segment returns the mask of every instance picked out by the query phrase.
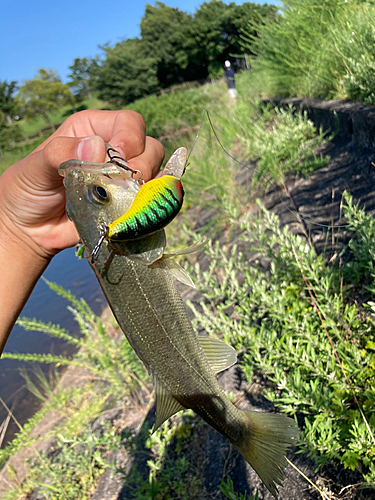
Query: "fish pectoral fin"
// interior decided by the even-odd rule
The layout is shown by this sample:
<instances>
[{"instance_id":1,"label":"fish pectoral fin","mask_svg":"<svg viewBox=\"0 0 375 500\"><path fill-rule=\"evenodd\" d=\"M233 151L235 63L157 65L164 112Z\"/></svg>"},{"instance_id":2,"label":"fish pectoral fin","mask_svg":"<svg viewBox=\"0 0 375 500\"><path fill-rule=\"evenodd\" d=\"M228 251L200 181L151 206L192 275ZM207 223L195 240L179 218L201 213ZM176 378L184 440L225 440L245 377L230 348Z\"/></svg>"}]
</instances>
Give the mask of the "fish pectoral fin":
<instances>
[{"instance_id":1,"label":"fish pectoral fin","mask_svg":"<svg viewBox=\"0 0 375 500\"><path fill-rule=\"evenodd\" d=\"M169 418L178 412L185 409L174 397L170 395L161 382L154 380L155 391L156 395L156 418L155 423L153 429L153 433Z\"/></svg>"},{"instance_id":2,"label":"fish pectoral fin","mask_svg":"<svg viewBox=\"0 0 375 500\"><path fill-rule=\"evenodd\" d=\"M195 289L195 285L193 281L187 272L176 262L169 259L165 259L167 260L163 260L164 263L167 268L173 276L176 279L182 283Z\"/></svg>"},{"instance_id":3,"label":"fish pectoral fin","mask_svg":"<svg viewBox=\"0 0 375 500\"><path fill-rule=\"evenodd\" d=\"M175 251L175 252L168 253L163 255L162 259L167 259L174 256L178 256L190 254L196 252L200 250L206 246L209 240L204 238L202 238L196 242L192 245L183 249Z\"/></svg>"},{"instance_id":4,"label":"fish pectoral fin","mask_svg":"<svg viewBox=\"0 0 375 500\"><path fill-rule=\"evenodd\" d=\"M198 336L198 339L200 346L205 354L210 365L210 366L214 373L218 373L227 369L233 365L237 362L237 355L235 350L229 345L222 341L218 339L213 338L204 336Z\"/></svg>"}]
</instances>

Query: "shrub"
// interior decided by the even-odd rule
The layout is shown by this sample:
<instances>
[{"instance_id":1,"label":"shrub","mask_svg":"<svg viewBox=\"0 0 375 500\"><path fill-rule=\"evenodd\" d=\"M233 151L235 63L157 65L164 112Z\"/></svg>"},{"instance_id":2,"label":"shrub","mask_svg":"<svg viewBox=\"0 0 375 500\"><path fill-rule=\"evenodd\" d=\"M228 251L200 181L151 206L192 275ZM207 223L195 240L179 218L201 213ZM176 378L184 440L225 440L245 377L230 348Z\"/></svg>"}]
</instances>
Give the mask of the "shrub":
<instances>
[{"instance_id":1,"label":"shrub","mask_svg":"<svg viewBox=\"0 0 375 500\"><path fill-rule=\"evenodd\" d=\"M353 469L359 466L365 482L375 482L374 442L375 415L373 411L375 400L375 305L371 302L366 305L370 312L353 302L352 287L344 280L346 271L326 264L322 255L318 256L305 240L289 232L287 228L280 230L277 216L263 210L260 219L241 221L242 239L254 253L246 255L237 251L236 245L229 247L211 246L208 253L211 259L210 269L202 273L197 270L205 301L201 303L201 313L191 304L196 320L211 336L219 333L241 353L241 365L247 378L251 382L254 370L262 370L274 384L265 394L279 409L303 419L302 448L321 465L332 459L337 459L347 468ZM367 238L375 239L374 223L371 216L367 216L347 198L345 214L355 232L346 252L356 251L357 258L362 258L362 267L368 269L374 262L372 253L358 251L368 246ZM370 227L370 235L363 231L364 227Z\"/></svg>"}]
</instances>

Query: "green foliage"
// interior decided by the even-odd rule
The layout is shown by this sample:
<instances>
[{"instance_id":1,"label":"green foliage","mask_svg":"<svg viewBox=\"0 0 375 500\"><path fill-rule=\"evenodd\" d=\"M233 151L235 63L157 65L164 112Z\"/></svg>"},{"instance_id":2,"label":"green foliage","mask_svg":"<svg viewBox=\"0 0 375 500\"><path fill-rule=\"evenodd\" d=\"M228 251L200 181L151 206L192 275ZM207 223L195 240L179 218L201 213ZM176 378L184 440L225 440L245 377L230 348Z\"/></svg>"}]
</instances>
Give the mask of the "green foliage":
<instances>
[{"instance_id":1,"label":"green foliage","mask_svg":"<svg viewBox=\"0 0 375 500\"><path fill-rule=\"evenodd\" d=\"M207 69L203 77L217 78L222 69L225 60L229 59L233 60L236 56L236 62L243 53L240 41L240 34L247 26L250 21L254 27L252 33L256 38L257 28L259 23L266 19L270 22L275 19L277 7L270 5L258 5L248 2L238 6L233 1L229 4L216 0L211 0L202 4L196 12L193 20L190 35L194 41L192 49L195 52L194 57L199 63L201 67ZM252 53L251 47L247 47L247 55Z\"/></svg>"},{"instance_id":2,"label":"green foliage","mask_svg":"<svg viewBox=\"0 0 375 500\"><path fill-rule=\"evenodd\" d=\"M30 370L28 370L24 367L20 368L20 375L24 378L26 387L28 391L32 393L35 397L44 403L53 396L53 391L59 379L59 374L57 370L53 369L49 371L48 375L45 374L39 364L32 367L31 372L32 376L30 376Z\"/></svg>"},{"instance_id":3,"label":"green foliage","mask_svg":"<svg viewBox=\"0 0 375 500\"><path fill-rule=\"evenodd\" d=\"M258 500L258 490L255 495L255 496L245 493L244 495L240 493L240 494L236 493L234 489L234 485L233 482L229 476L227 476L226 481L222 479L221 485L219 489L225 496L227 498L230 500Z\"/></svg>"},{"instance_id":4,"label":"green foliage","mask_svg":"<svg viewBox=\"0 0 375 500\"><path fill-rule=\"evenodd\" d=\"M98 69L98 58L83 58L75 58L73 64L68 68L72 71L68 76L70 79L69 85L77 102L82 102L86 98L93 99L93 90L96 73Z\"/></svg>"},{"instance_id":5,"label":"green foliage","mask_svg":"<svg viewBox=\"0 0 375 500\"><path fill-rule=\"evenodd\" d=\"M109 47L104 48L105 52L105 58L101 67L98 68L96 75L95 87L99 92L99 97L117 106L125 105L143 96L155 92L158 88L157 72L154 59L150 55L146 53L141 42L138 38L133 38L117 44L113 48Z\"/></svg>"},{"instance_id":6,"label":"green foliage","mask_svg":"<svg viewBox=\"0 0 375 500\"><path fill-rule=\"evenodd\" d=\"M134 489L132 498L141 500L162 498L166 500L178 499L187 500L198 497L200 482L197 471L186 456L190 444L194 436L189 418L194 413L188 410L184 415L183 419L176 423L176 418L172 421L167 421L153 433L149 431L145 443L145 447L149 452L151 457L147 462L149 476L145 477L135 469L124 477L127 484ZM127 446L131 453L137 453L137 449L144 436L136 436L127 440ZM123 473L125 471L117 470Z\"/></svg>"},{"instance_id":7,"label":"green foliage","mask_svg":"<svg viewBox=\"0 0 375 500\"><path fill-rule=\"evenodd\" d=\"M239 224L243 232L242 239L250 250L257 253L247 256L237 251L236 245L229 247L216 245L210 248L211 266L206 272L200 273L197 266L200 287L206 300L201 303L202 313L192 306L197 321L210 335L218 332L242 354L242 366L247 377L251 382L254 370L262 370L273 383L273 388L267 390L266 397L284 412L305 416L301 450L307 450L321 466L328 460L337 459L347 468L353 469L358 466L366 482L374 482L374 441L369 429L375 429L375 416L373 412L375 400L375 366L374 362L375 328L373 302L368 305L372 314L364 314L363 308L352 302L352 288L342 281L346 270L327 265L322 256L317 256L302 237L291 234L286 227L281 231L276 216L262 209L262 217L253 221L247 219ZM365 251L369 241L363 229L372 217L364 215L348 198L345 213L353 229L358 229L349 244L348 251L354 251L367 262L361 267L368 267L373 258ZM310 289L322 319L318 315L310 297ZM335 351L341 361L341 367L337 360Z\"/></svg>"},{"instance_id":8,"label":"green foliage","mask_svg":"<svg viewBox=\"0 0 375 500\"><path fill-rule=\"evenodd\" d=\"M13 81L9 83L5 81L0 82L0 159L2 159L4 155L4 151L8 151L14 147L14 144L21 141L23 137L21 130L18 124L14 123L14 119L18 112L18 101L14 94L17 89L17 82Z\"/></svg>"},{"instance_id":9,"label":"green foliage","mask_svg":"<svg viewBox=\"0 0 375 500\"><path fill-rule=\"evenodd\" d=\"M18 112L18 103L17 99L14 95L16 91L18 86L16 81L12 81L9 83L5 81L1 82L0 80L0 111L3 113L8 124L12 123L13 119L14 119Z\"/></svg>"},{"instance_id":10,"label":"green foliage","mask_svg":"<svg viewBox=\"0 0 375 500\"><path fill-rule=\"evenodd\" d=\"M33 415L23 427L16 435L10 443L8 443L6 447L0 450L0 469L4 465L9 458L11 456L18 451L23 448L25 448L29 445L35 442L35 439L30 436L31 431L34 429L38 422L40 422L44 417L51 409L54 403L49 404L45 404L40 411Z\"/></svg>"},{"instance_id":11,"label":"green foliage","mask_svg":"<svg viewBox=\"0 0 375 500\"><path fill-rule=\"evenodd\" d=\"M212 0L202 4L193 16L176 8L172 8L159 1L153 5L147 4L140 24L141 30L141 38L128 39L113 46L104 47L104 59L96 74L96 86L101 98L120 106L124 105L158 90L189 81L216 78L221 75L224 61L229 58L233 59L242 52L240 45L240 33L251 19L255 25L262 20L275 18L276 7L265 5L261 6L248 2L239 6L232 2L228 5L218 0Z\"/></svg>"},{"instance_id":12,"label":"green foliage","mask_svg":"<svg viewBox=\"0 0 375 500\"><path fill-rule=\"evenodd\" d=\"M33 118L37 116L41 116L52 126L49 116L49 113L66 104L73 102L73 97L68 86L62 83L56 72L52 70L47 70L41 68L36 76L30 80L26 80L19 90L20 101L23 103L26 118Z\"/></svg>"},{"instance_id":13,"label":"green foliage","mask_svg":"<svg viewBox=\"0 0 375 500\"><path fill-rule=\"evenodd\" d=\"M308 120L306 112L296 112L292 106L287 109L272 108L260 105L249 114L249 106L245 103L240 103L237 108L237 118L240 125L239 139L245 146L249 156L257 158L257 170L253 178L253 185L261 183L266 188L271 183L283 184L286 173L293 171L298 175L308 176L312 171L325 165L329 157L316 156L315 151L318 147L324 145L326 141L322 131L318 132L312 122Z\"/></svg>"},{"instance_id":14,"label":"green foliage","mask_svg":"<svg viewBox=\"0 0 375 500\"><path fill-rule=\"evenodd\" d=\"M20 142L23 138L23 135L21 129L17 123L8 123L5 118L5 116L0 109L0 159L4 158L4 153L5 153L13 149L16 143Z\"/></svg>"},{"instance_id":15,"label":"green foliage","mask_svg":"<svg viewBox=\"0 0 375 500\"><path fill-rule=\"evenodd\" d=\"M203 87L172 91L168 93L164 93L159 96L154 95L146 98L140 99L128 106L127 109L131 109L141 114L145 120L147 127L147 134L156 138L173 133L180 129L193 126L199 123L204 109L216 96L215 90L208 85Z\"/></svg>"},{"instance_id":16,"label":"green foliage","mask_svg":"<svg viewBox=\"0 0 375 500\"><path fill-rule=\"evenodd\" d=\"M340 0L289 0L283 7L277 23L267 23L258 26L259 38L253 35L254 25L250 21L247 33L243 33L242 46L245 51L252 50L258 56L253 65L256 71L267 71L274 78L274 94L312 96L326 98L343 98L360 99L366 102L374 102L374 55L372 49L374 38L373 20L375 11L374 3L358 0L344 2Z\"/></svg>"},{"instance_id":17,"label":"green foliage","mask_svg":"<svg viewBox=\"0 0 375 500\"><path fill-rule=\"evenodd\" d=\"M208 222L215 231L227 227L231 212L237 211L239 215L244 212L251 201L251 187L261 185L264 190L272 183L283 184L286 173L293 171L298 176L308 176L314 170L327 164L328 158L317 153L317 149L325 144L327 139L321 131L317 131L312 122L301 112L296 112L293 108L281 109L265 106L246 95L246 89L242 82L246 75L239 77L239 101L235 107L231 106L224 87L219 85L211 87L209 114L213 129L206 115L190 158L184 182L186 189L185 206L197 205L202 209L212 210L212 216ZM256 168L249 186L239 182L238 174L250 167L248 159L251 159ZM230 151L237 142L237 161L223 150ZM181 138L170 143L175 147L181 146ZM193 144L194 139L193 134L184 144Z\"/></svg>"},{"instance_id":18,"label":"green foliage","mask_svg":"<svg viewBox=\"0 0 375 500\"><path fill-rule=\"evenodd\" d=\"M176 8L169 7L162 2L156 1L154 7L150 4L146 4L145 12L140 23L141 35L140 44L148 58L153 61L153 65L156 71L157 83L157 88L165 88L188 79L189 73L188 69L191 62L186 44L186 27L190 25L192 17L186 13Z\"/></svg>"},{"instance_id":19,"label":"green foliage","mask_svg":"<svg viewBox=\"0 0 375 500\"><path fill-rule=\"evenodd\" d=\"M49 287L72 304L69 308L80 328L82 337L77 339L65 330L56 325L43 323L34 319L21 318L17 322L25 329L31 331L39 331L47 334L52 337L60 338L77 347L85 347L70 358L48 354L21 354L3 353L4 358L38 362L66 366L71 365L84 367L111 385L113 395L120 395L127 391L131 391L140 384L145 377L145 369L124 337L120 344L108 335L101 321L91 310L83 299L78 299L68 291L57 285L46 281Z\"/></svg>"},{"instance_id":20,"label":"green foliage","mask_svg":"<svg viewBox=\"0 0 375 500\"><path fill-rule=\"evenodd\" d=\"M62 500L69 499L86 500L95 489L99 476L110 466L102 455L103 450L117 449L121 444L121 438L111 429L103 428L101 436L95 435L89 427L80 436L68 439L59 434L56 443L50 454L58 451L57 459L52 460L46 456L42 457L39 474L44 472L45 476L39 484L40 488L47 500Z\"/></svg>"},{"instance_id":21,"label":"green foliage","mask_svg":"<svg viewBox=\"0 0 375 500\"><path fill-rule=\"evenodd\" d=\"M374 247L375 229L375 221L373 217L366 215L364 210L360 208L360 203L354 205L351 196L345 191L344 196L345 204L343 208L345 217L348 223L348 228L355 233L357 237L351 239L348 245L348 251L350 258L343 271L346 282L355 285L367 286L373 293L375 290L372 286L375 282L375 251Z\"/></svg>"},{"instance_id":22,"label":"green foliage","mask_svg":"<svg viewBox=\"0 0 375 500\"><path fill-rule=\"evenodd\" d=\"M118 448L121 444L121 438L114 430L106 426L101 429L100 435L94 434L88 426L79 436L66 437L59 433L56 442L48 454L40 454L37 461L30 464L31 472L25 483L7 491L2 500L14 500L19 498L21 494L29 494L36 488L48 500L66 500L70 499L85 500L90 497L96 486L99 476L110 466L102 453Z\"/></svg>"},{"instance_id":23,"label":"green foliage","mask_svg":"<svg viewBox=\"0 0 375 500\"><path fill-rule=\"evenodd\" d=\"M35 441L29 437L29 433L38 421L52 408L57 410L65 415L67 419L62 428L71 436L79 433L83 425L92 420L103 408L108 400L112 400L130 394L143 383L146 377L145 369L123 335L119 341L108 335L101 321L91 310L83 299L77 299L70 292L55 284L46 282L52 289L70 302L69 308L80 327L82 337L76 338L57 325L43 323L34 319L21 318L17 321L26 330L43 332L53 337L59 338L81 349L70 358L62 356L55 356L51 354L21 354L3 353L2 358L15 359L32 362L55 364L59 366L76 366L84 368L100 383L94 398L91 385L77 388L72 388L68 391L61 389L52 393L48 390L50 397L40 413L33 417L12 442L4 450L0 450L0 465L21 447ZM46 390L46 384L44 380L42 385ZM36 391L35 383L31 390Z\"/></svg>"}]
</instances>

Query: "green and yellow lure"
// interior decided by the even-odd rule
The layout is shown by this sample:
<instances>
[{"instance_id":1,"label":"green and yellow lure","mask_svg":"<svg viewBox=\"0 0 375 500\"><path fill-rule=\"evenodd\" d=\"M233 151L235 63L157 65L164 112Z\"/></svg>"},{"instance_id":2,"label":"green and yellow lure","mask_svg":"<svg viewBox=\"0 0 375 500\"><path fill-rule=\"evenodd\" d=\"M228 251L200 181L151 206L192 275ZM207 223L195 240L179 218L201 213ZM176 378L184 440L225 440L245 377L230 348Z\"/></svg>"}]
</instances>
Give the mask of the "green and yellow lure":
<instances>
[{"instance_id":1,"label":"green and yellow lure","mask_svg":"<svg viewBox=\"0 0 375 500\"><path fill-rule=\"evenodd\" d=\"M113 222L108 225L108 231L105 237L111 240L134 240L155 232L163 228L173 220L179 212L182 206L184 193L181 181L176 177L169 175L166 175L149 181L142 185L133 202L129 210L124 214Z\"/></svg>"}]
</instances>

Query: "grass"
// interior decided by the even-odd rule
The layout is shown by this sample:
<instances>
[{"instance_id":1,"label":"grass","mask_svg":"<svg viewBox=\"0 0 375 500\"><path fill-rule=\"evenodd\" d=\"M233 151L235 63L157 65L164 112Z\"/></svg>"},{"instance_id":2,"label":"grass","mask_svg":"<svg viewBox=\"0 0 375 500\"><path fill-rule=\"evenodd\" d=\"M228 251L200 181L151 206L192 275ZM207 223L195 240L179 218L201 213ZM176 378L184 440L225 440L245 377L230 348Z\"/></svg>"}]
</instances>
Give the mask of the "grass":
<instances>
[{"instance_id":1,"label":"grass","mask_svg":"<svg viewBox=\"0 0 375 500\"><path fill-rule=\"evenodd\" d=\"M375 8L372 2L331 0L290 0L281 9L282 13L278 22L260 26L258 30L259 36L255 39L249 34L243 33L243 49L255 53L258 57L252 62L255 72L266 75L266 87L270 95L321 97L327 99L357 99L369 103L375 103L375 81L374 76L375 58L371 48L375 39L374 20Z\"/></svg>"},{"instance_id":2,"label":"grass","mask_svg":"<svg viewBox=\"0 0 375 500\"><path fill-rule=\"evenodd\" d=\"M34 118L33 120L29 120L23 119L18 122L24 134L27 136L39 133L40 130L48 127L49 125L47 122L41 118ZM52 124L60 124L69 116L74 113L74 108L73 109L71 105L65 106L54 112L49 113L49 117ZM85 99L82 103L77 105L76 109L79 111L85 109L110 109L109 105L103 101L102 101L97 98L93 97L92 99Z\"/></svg>"}]
</instances>

